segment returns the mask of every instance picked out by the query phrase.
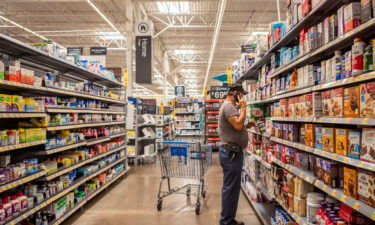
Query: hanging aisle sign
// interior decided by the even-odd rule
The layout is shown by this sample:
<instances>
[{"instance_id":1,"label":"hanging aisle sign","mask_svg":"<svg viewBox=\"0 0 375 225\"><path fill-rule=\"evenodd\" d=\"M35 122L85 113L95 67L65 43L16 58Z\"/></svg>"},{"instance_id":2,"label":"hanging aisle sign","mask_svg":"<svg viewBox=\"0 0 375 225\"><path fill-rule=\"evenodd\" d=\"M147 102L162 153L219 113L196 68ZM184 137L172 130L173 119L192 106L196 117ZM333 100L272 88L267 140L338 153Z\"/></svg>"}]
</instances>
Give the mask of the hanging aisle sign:
<instances>
[{"instance_id":1,"label":"hanging aisle sign","mask_svg":"<svg viewBox=\"0 0 375 225\"><path fill-rule=\"evenodd\" d=\"M153 23L149 20L141 20L136 22L135 27L135 32L136 38L135 36L136 54L136 83L147 84L152 84L152 74L153 68L152 61L153 51L152 53L153 47L152 39L153 29Z\"/></svg>"},{"instance_id":2,"label":"hanging aisle sign","mask_svg":"<svg viewBox=\"0 0 375 225\"><path fill-rule=\"evenodd\" d=\"M185 97L185 86L175 86L175 95L178 97Z\"/></svg>"},{"instance_id":3,"label":"hanging aisle sign","mask_svg":"<svg viewBox=\"0 0 375 225\"><path fill-rule=\"evenodd\" d=\"M90 47L90 55L105 55L107 54L107 50L106 47Z\"/></svg>"},{"instance_id":4,"label":"hanging aisle sign","mask_svg":"<svg viewBox=\"0 0 375 225\"><path fill-rule=\"evenodd\" d=\"M232 70L232 65L231 65L227 67L227 72L226 70L227 74L227 78L228 84L232 84L233 83Z\"/></svg>"},{"instance_id":5,"label":"hanging aisle sign","mask_svg":"<svg viewBox=\"0 0 375 225\"><path fill-rule=\"evenodd\" d=\"M68 56L83 55L83 47L67 47L67 54Z\"/></svg>"}]
</instances>

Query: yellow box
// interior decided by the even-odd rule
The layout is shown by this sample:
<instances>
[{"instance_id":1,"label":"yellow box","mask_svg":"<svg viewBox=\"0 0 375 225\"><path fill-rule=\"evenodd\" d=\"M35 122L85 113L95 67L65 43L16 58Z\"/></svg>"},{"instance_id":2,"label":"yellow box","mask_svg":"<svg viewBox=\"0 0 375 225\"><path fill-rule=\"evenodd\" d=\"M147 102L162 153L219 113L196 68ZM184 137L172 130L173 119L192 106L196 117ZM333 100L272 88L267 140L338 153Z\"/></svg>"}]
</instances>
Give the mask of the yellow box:
<instances>
[{"instance_id":1,"label":"yellow box","mask_svg":"<svg viewBox=\"0 0 375 225\"><path fill-rule=\"evenodd\" d=\"M3 111L11 112L12 110L12 99L11 95L1 94L0 97L0 101L2 106L1 107L2 109L0 110L6 109Z\"/></svg>"},{"instance_id":2,"label":"yellow box","mask_svg":"<svg viewBox=\"0 0 375 225\"><path fill-rule=\"evenodd\" d=\"M346 167L344 167L344 194L356 199L358 198L358 185L357 187L358 181L358 177L357 170Z\"/></svg>"},{"instance_id":3,"label":"yellow box","mask_svg":"<svg viewBox=\"0 0 375 225\"><path fill-rule=\"evenodd\" d=\"M348 135L350 130L348 129L335 129L335 151L336 153L341 155L346 156L348 155Z\"/></svg>"},{"instance_id":4,"label":"yellow box","mask_svg":"<svg viewBox=\"0 0 375 225\"><path fill-rule=\"evenodd\" d=\"M334 153L335 151L335 128L322 128L322 132L323 148L324 151L330 152Z\"/></svg>"},{"instance_id":5,"label":"yellow box","mask_svg":"<svg viewBox=\"0 0 375 225\"><path fill-rule=\"evenodd\" d=\"M12 105L12 110L15 112L22 112L24 107L23 106L23 97L21 96L16 95L12 95L11 97Z\"/></svg>"}]
</instances>

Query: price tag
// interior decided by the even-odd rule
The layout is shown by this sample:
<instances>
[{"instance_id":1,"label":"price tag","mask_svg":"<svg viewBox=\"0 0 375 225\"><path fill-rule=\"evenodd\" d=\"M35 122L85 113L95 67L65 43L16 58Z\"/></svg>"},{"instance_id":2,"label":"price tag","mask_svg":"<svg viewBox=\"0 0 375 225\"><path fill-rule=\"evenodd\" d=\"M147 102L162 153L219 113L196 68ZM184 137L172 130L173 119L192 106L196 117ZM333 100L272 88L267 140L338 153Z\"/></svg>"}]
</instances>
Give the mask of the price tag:
<instances>
[{"instance_id":1,"label":"price tag","mask_svg":"<svg viewBox=\"0 0 375 225\"><path fill-rule=\"evenodd\" d=\"M375 220L375 212L374 212L371 217L372 220Z\"/></svg>"},{"instance_id":2,"label":"price tag","mask_svg":"<svg viewBox=\"0 0 375 225\"><path fill-rule=\"evenodd\" d=\"M335 118L331 121L334 123L337 123L338 119L339 118Z\"/></svg>"},{"instance_id":3,"label":"price tag","mask_svg":"<svg viewBox=\"0 0 375 225\"><path fill-rule=\"evenodd\" d=\"M368 118L364 118L363 120L362 118L361 124L364 125L368 124Z\"/></svg>"},{"instance_id":4,"label":"price tag","mask_svg":"<svg viewBox=\"0 0 375 225\"><path fill-rule=\"evenodd\" d=\"M301 219L299 218L297 218L296 222L297 220L297 223L300 223Z\"/></svg>"},{"instance_id":5,"label":"price tag","mask_svg":"<svg viewBox=\"0 0 375 225\"><path fill-rule=\"evenodd\" d=\"M325 156L326 154L325 150L324 152L323 150L322 155Z\"/></svg>"},{"instance_id":6,"label":"price tag","mask_svg":"<svg viewBox=\"0 0 375 225\"><path fill-rule=\"evenodd\" d=\"M348 158L344 158L343 162L348 163L349 161L349 159Z\"/></svg>"},{"instance_id":7,"label":"price tag","mask_svg":"<svg viewBox=\"0 0 375 225\"><path fill-rule=\"evenodd\" d=\"M326 191L328 188L327 184L326 186L325 184L322 188L322 190Z\"/></svg>"},{"instance_id":8,"label":"price tag","mask_svg":"<svg viewBox=\"0 0 375 225\"><path fill-rule=\"evenodd\" d=\"M330 195L335 196L337 194L336 190L332 190L334 191L331 191Z\"/></svg>"},{"instance_id":9,"label":"price tag","mask_svg":"<svg viewBox=\"0 0 375 225\"><path fill-rule=\"evenodd\" d=\"M340 202L341 201L345 203L347 199L347 197L348 196L344 195L340 198Z\"/></svg>"},{"instance_id":10,"label":"price tag","mask_svg":"<svg viewBox=\"0 0 375 225\"><path fill-rule=\"evenodd\" d=\"M338 155L337 154L333 154L332 158L335 159L339 158L338 157Z\"/></svg>"},{"instance_id":11,"label":"price tag","mask_svg":"<svg viewBox=\"0 0 375 225\"><path fill-rule=\"evenodd\" d=\"M362 167L366 164L365 163L361 161L361 162L358 163L359 168L360 167Z\"/></svg>"}]
</instances>

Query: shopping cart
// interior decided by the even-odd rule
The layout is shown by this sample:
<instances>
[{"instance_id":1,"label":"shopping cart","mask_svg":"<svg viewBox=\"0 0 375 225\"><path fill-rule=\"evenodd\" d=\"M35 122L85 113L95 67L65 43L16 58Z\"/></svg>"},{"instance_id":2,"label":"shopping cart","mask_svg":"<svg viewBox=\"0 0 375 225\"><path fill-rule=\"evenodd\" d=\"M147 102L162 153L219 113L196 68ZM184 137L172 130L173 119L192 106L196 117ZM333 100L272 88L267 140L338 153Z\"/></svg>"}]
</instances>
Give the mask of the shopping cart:
<instances>
[{"instance_id":1,"label":"shopping cart","mask_svg":"<svg viewBox=\"0 0 375 225\"><path fill-rule=\"evenodd\" d=\"M163 198L164 198L174 193L184 193L189 198L191 194L197 196L196 208L195 211L198 216L200 212L200 203L201 197L205 197L207 188L208 188L204 181L204 174L212 165L212 149L210 145L203 145L200 143L193 143L178 141L164 141L163 144L163 148L159 150L159 155L161 171L162 176L160 181L157 204L157 210L161 211ZM190 183L180 187L171 188L170 178L177 178L199 180L199 184ZM165 180L167 181L168 191L162 191L162 187ZM196 192L192 191L196 189Z\"/></svg>"}]
</instances>

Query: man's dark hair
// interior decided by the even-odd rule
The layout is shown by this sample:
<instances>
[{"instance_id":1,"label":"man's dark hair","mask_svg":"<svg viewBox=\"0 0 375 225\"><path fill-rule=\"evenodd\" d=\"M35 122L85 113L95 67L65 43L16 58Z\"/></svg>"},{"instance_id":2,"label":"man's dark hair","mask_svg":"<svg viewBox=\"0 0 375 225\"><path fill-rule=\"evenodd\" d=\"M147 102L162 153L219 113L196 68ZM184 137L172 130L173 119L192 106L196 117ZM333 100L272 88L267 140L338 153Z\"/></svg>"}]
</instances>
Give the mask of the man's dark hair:
<instances>
[{"instance_id":1,"label":"man's dark hair","mask_svg":"<svg viewBox=\"0 0 375 225\"><path fill-rule=\"evenodd\" d=\"M227 94L227 96L233 96L236 91L240 93L243 93L245 96L247 93L243 88L241 84L235 84L230 87L229 88Z\"/></svg>"}]
</instances>

